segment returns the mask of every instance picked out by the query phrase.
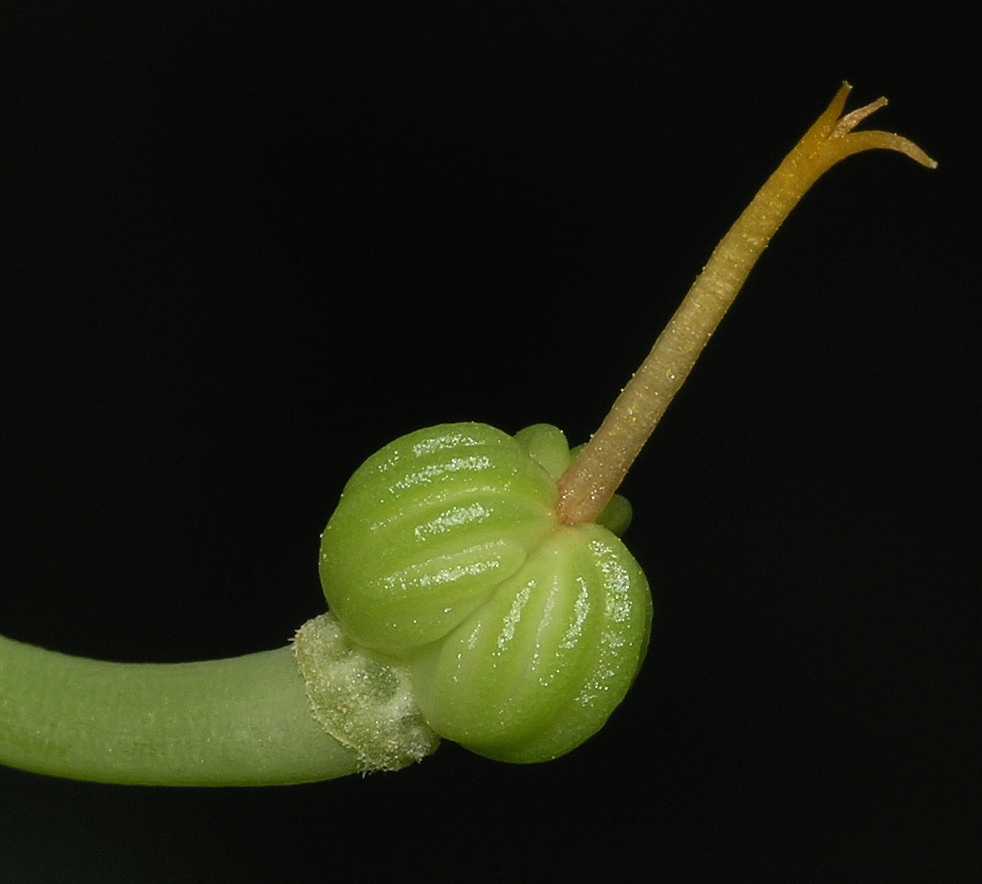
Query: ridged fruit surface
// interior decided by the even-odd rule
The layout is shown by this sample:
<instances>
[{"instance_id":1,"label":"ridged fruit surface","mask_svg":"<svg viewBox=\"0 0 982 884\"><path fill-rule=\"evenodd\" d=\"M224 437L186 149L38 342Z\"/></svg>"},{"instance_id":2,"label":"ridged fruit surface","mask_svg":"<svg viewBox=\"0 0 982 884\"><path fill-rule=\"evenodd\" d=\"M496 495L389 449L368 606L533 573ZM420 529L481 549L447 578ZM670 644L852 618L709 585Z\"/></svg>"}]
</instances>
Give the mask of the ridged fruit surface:
<instances>
[{"instance_id":1,"label":"ridged fruit surface","mask_svg":"<svg viewBox=\"0 0 982 884\"><path fill-rule=\"evenodd\" d=\"M530 551L555 528L554 506L558 495L553 481L515 438L490 426L471 422L434 426L400 437L369 458L345 485L339 505L321 538L320 575L327 601L351 639L370 649L399 656L445 636L489 597L495 587L522 567Z\"/></svg>"},{"instance_id":2,"label":"ridged fruit surface","mask_svg":"<svg viewBox=\"0 0 982 884\"><path fill-rule=\"evenodd\" d=\"M570 751L600 729L627 692L644 658L651 624L651 599L644 573L619 538L601 524L563 525L556 516L557 480L572 459L564 434L554 427L536 424L513 437L481 423L438 425L400 437L368 459L351 478L321 540L320 574L328 604L350 640L382 657L397 658L410 666L416 701L433 731L481 754L501 760L524 763L551 759ZM631 507L620 497L599 520L613 527L627 527Z\"/></svg>"}]
</instances>

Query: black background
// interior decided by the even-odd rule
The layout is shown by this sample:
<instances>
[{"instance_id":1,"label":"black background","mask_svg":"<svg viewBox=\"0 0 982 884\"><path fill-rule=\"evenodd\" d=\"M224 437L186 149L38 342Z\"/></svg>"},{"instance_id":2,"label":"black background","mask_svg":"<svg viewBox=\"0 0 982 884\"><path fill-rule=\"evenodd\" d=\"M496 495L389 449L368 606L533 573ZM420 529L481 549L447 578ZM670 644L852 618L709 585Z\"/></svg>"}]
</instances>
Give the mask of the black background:
<instances>
[{"instance_id":1,"label":"black background","mask_svg":"<svg viewBox=\"0 0 982 884\"><path fill-rule=\"evenodd\" d=\"M656 616L651 654L634 690L604 732L571 756L538 768L496 765L448 745L418 768L392 775L270 790L161 790L76 784L0 769L0 877L16 882L383 881L399 879L540 881L603 875L686 882L722 870L727 879L791 881L974 881L979 879L979 575L977 547L978 281L973 75L965 22L932 5L932 15L866 8L854 13L612 2L311 5L291 2L110 3L26 3L4 19L3 216L16 227L3 252L4 564L0 632L68 652L119 660L200 660L278 646L323 605L315 569L317 537L345 480L364 457L399 434L432 423L473 418L513 431L539 420L561 425L574 443L590 434L726 228L845 77L856 85L853 107L885 92L894 102L870 124L910 135L942 163L932 174L895 155L862 155L830 173L777 237L625 486L637 513L627 539L653 584Z\"/></svg>"}]
</instances>

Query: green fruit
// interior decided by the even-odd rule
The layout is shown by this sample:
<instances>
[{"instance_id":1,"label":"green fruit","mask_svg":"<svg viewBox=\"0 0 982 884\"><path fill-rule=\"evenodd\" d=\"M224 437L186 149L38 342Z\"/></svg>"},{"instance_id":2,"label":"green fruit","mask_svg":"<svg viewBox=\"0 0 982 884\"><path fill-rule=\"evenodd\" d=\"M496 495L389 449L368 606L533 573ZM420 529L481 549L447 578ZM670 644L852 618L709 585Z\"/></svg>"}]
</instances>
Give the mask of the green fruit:
<instances>
[{"instance_id":1,"label":"green fruit","mask_svg":"<svg viewBox=\"0 0 982 884\"><path fill-rule=\"evenodd\" d=\"M402 436L369 458L350 479L322 537L320 572L327 602L350 640L382 657L397 658L410 666L417 700L430 726L439 734L490 757L519 762L546 760L569 751L599 729L624 697L644 657L651 617L650 593L640 567L617 537L601 525L566 526L556 518L557 480L571 460L565 437L557 428L536 424L513 437L483 424L463 423L432 427ZM616 523L625 524L630 509L622 498L612 504Z\"/></svg>"}]
</instances>

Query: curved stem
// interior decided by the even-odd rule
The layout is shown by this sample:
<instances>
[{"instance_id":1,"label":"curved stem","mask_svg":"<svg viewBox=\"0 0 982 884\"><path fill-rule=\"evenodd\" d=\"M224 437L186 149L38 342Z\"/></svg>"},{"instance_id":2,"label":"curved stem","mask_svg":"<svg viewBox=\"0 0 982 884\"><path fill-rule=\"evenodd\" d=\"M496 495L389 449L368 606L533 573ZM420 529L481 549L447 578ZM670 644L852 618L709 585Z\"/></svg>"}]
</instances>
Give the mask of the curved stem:
<instances>
[{"instance_id":1,"label":"curved stem","mask_svg":"<svg viewBox=\"0 0 982 884\"><path fill-rule=\"evenodd\" d=\"M340 777L361 769L355 753L327 735L312 717L304 685L290 647L228 659L178 664L138 664L103 662L56 653L0 636L0 763L44 774L110 783L179 786L251 786L300 783Z\"/></svg>"},{"instance_id":2,"label":"curved stem","mask_svg":"<svg viewBox=\"0 0 982 884\"><path fill-rule=\"evenodd\" d=\"M842 111L851 88L846 82L831 103L777 168L720 242L643 363L616 400L604 422L560 480L559 518L569 525L595 521L606 506L743 285L748 274L786 217L822 174L849 155L872 149L895 150L932 169L938 165L917 146L899 135L876 131L852 132L858 123L887 103L883 97L842 117Z\"/></svg>"}]
</instances>

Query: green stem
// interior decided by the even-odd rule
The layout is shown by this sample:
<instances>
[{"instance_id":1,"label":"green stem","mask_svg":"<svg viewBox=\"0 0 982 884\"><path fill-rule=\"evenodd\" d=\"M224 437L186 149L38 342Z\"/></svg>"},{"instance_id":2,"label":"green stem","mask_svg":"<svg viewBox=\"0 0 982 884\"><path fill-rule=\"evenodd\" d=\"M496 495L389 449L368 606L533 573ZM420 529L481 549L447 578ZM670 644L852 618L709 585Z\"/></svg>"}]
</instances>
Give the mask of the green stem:
<instances>
[{"instance_id":1,"label":"green stem","mask_svg":"<svg viewBox=\"0 0 982 884\"><path fill-rule=\"evenodd\" d=\"M355 753L327 735L312 717L305 689L290 647L233 658L180 664L140 664L103 662L56 653L0 636L0 763L39 773L108 783L183 786L256 786L308 782L345 776L361 769Z\"/></svg>"}]
</instances>

